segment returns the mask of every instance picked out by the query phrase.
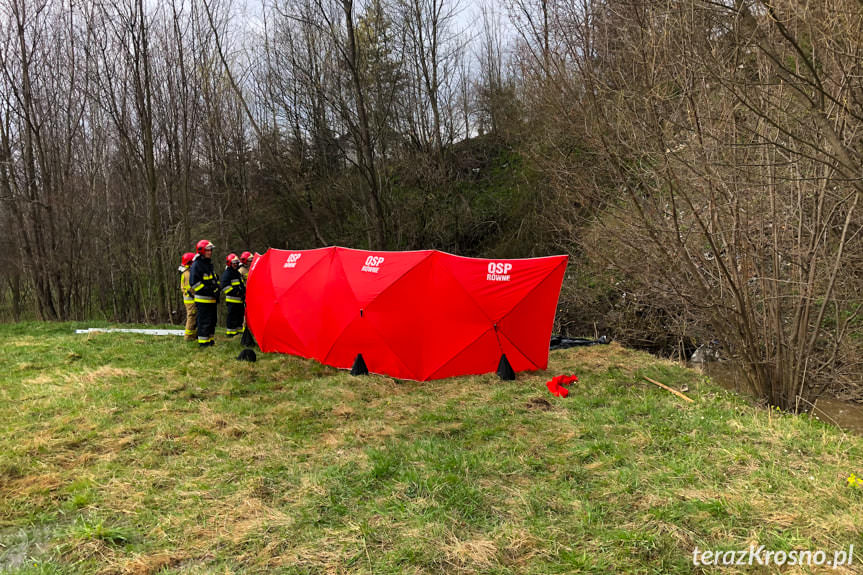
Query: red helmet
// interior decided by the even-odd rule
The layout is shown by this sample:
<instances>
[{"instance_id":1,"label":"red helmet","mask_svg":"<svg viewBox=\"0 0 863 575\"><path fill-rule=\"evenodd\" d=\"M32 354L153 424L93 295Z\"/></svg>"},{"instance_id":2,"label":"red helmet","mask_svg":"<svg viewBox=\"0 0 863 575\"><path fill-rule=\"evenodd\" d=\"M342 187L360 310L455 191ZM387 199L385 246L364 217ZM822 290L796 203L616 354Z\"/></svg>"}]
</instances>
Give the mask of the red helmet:
<instances>
[{"instance_id":1,"label":"red helmet","mask_svg":"<svg viewBox=\"0 0 863 575\"><path fill-rule=\"evenodd\" d=\"M184 253L181 260L181 264L184 266L188 266L191 264L195 257L195 253L189 252L185 253Z\"/></svg>"},{"instance_id":2,"label":"red helmet","mask_svg":"<svg viewBox=\"0 0 863 575\"><path fill-rule=\"evenodd\" d=\"M226 264L229 268L234 262L238 262L240 261L237 255L233 253L230 253L226 258Z\"/></svg>"},{"instance_id":3,"label":"red helmet","mask_svg":"<svg viewBox=\"0 0 863 575\"><path fill-rule=\"evenodd\" d=\"M247 264L249 259L253 259L253 255L252 253L248 251L244 251L240 256L240 260L243 265Z\"/></svg>"},{"instance_id":4,"label":"red helmet","mask_svg":"<svg viewBox=\"0 0 863 575\"><path fill-rule=\"evenodd\" d=\"M203 239L196 244L196 253L203 255L206 249L212 249L215 247L209 240Z\"/></svg>"}]
</instances>

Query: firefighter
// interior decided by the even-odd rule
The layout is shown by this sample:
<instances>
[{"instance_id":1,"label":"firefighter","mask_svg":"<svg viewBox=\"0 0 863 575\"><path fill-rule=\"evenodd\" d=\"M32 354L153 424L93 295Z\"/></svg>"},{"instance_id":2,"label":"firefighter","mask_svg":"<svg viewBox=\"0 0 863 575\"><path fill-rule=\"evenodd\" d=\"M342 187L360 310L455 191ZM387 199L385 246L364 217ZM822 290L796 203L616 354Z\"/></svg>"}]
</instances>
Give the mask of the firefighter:
<instances>
[{"instance_id":1,"label":"firefighter","mask_svg":"<svg viewBox=\"0 0 863 575\"><path fill-rule=\"evenodd\" d=\"M215 345L214 337L217 320L217 307L219 291L219 285L211 260L214 247L212 243L205 239L197 242L196 249L197 255L191 267L189 280L194 297L194 301L197 309L197 337L198 343L201 348Z\"/></svg>"},{"instance_id":2,"label":"firefighter","mask_svg":"<svg viewBox=\"0 0 863 575\"><path fill-rule=\"evenodd\" d=\"M244 280L247 280L251 265L253 261L254 257L252 253L247 250L240 255L240 259L241 265L239 269L240 274L242 275Z\"/></svg>"},{"instance_id":3,"label":"firefighter","mask_svg":"<svg viewBox=\"0 0 863 575\"><path fill-rule=\"evenodd\" d=\"M190 277L190 267L196 255L192 252L188 252L183 254L180 267L177 269L181 274L180 287L186 311L185 341L195 341L196 337L196 325L197 311L194 296L191 290Z\"/></svg>"},{"instance_id":4,"label":"firefighter","mask_svg":"<svg viewBox=\"0 0 863 575\"><path fill-rule=\"evenodd\" d=\"M232 253L226 257L226 267L221 277L221 289L224 294L227 308L226 331L226 337L232 337L243 332L245 290L245 280L239 271L240 259L236 254Z\"/></svg>"}]
</instances>

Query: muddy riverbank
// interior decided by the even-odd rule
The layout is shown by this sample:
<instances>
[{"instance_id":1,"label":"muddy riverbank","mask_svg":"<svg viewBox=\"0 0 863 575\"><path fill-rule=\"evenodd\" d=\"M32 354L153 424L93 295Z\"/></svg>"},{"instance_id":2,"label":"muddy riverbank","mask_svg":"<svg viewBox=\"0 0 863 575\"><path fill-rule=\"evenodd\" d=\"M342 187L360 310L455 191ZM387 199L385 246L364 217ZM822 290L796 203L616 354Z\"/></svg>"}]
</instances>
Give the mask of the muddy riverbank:
<instances>
[{"instance_id":1,"label":"muddy riverbank","mask_svg":"<svg viewBox=\"0 0 863 575\"><path fill-rule=\"evenodd\" d=\"M825 394L815 402L813 413L822 420L827 421L848 432L863 436L863 404L834 397ZM690 367L701 371L710 377L712 381L725 388L743 394L750 395L739 364L732 361L718 361L700 364L690 364Z\"/></svg>"}]
</instances>

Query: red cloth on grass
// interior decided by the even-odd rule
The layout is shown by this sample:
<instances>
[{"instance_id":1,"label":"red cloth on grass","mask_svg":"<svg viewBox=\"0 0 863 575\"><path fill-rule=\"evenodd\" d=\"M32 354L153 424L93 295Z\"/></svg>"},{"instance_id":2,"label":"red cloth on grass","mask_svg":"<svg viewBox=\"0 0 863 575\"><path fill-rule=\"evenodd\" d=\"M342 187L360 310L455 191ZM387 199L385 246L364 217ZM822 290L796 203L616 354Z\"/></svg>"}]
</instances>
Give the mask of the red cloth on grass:
<instances>
[{"instance_id":1,"label":"red cloth on grass","mask_svg":"<svg viewBox=\"0 0 863 575\"><path fill-rule=\"evenodd\" d=\"M578 377L574 375L560 375L553 378L546 383L547 387L552 395L560 397L568 397L569 390L565 387L573 383L578 381Z\"/></svg>"}]
</instances>

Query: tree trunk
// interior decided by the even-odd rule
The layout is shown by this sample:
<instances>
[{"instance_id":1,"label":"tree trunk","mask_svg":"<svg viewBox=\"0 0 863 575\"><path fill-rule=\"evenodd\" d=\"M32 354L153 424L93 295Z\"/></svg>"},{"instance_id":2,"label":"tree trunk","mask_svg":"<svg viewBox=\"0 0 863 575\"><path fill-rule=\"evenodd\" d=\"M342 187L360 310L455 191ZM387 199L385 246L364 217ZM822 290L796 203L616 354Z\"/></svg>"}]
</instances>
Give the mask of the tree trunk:
<instances>
[{"instance_id":1,"label":"tree trunk","mask_svg":"<svg viewBox=\"0 0 863 575\"><path fill-rule=\"evenodd\" d=\"M373 142L371 136L364 92L358 64L359 59L353 15L353 0L341 0L345 16L347 42L346 57L355 94L358 119L358 154L362 171L369 186L369 198L372 216L374 218L375 242L371 249L383 250L386 246L386 234L384 210L381 198L381 190L380 181L377 169Z\"/></svg>"}]
</instances>

